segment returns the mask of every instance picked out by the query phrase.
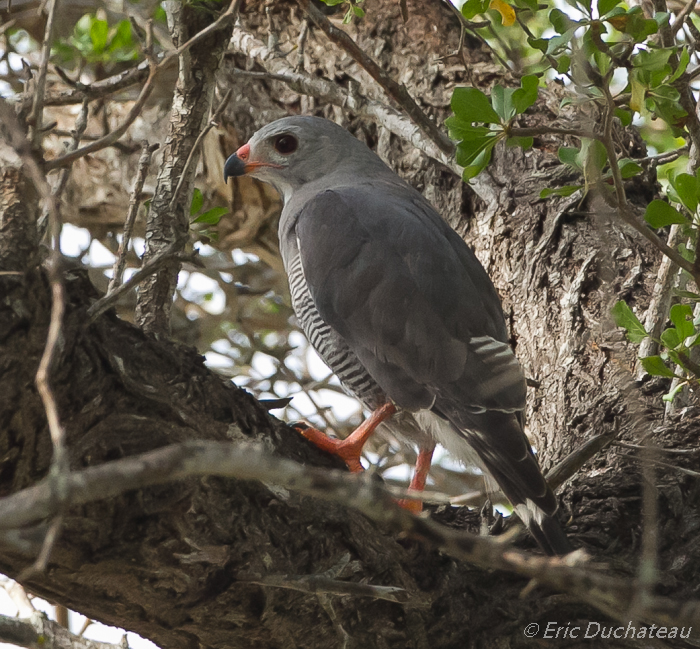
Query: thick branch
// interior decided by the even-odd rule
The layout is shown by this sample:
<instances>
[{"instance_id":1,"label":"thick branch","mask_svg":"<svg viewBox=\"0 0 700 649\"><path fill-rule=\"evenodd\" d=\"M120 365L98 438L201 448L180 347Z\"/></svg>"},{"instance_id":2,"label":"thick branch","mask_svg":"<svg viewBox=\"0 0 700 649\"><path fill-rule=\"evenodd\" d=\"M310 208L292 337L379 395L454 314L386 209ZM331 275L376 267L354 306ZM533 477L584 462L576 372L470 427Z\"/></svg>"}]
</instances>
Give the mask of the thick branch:
<instances>
[{"instance_id":1,"label":"thick branch","mask_svg":"<svg viewBox=\"0 0 700 649\"><path fill-rule=\"evenodd\" d=\"M453 159L441 151L437 144L413 121L404 114L388 105L366 97L359 92L350 91L327 79L294 70L284 57L280 57L252 34L236 26L233 32L231 43L234 49L249 58L256 60L268 71L261 76L284 82L294 91L352 111L356 115L369 118L399 137L406 140L429 157L448 167L461 177L462 169L455 164ZM256 74L235 71L242 74Z\"/></svg>"},{"instance_id":2,"label":"thick branch","mask_svg":"<svg viewBox=\"0 0 700 649\"><path fill-rule=\"evenodd\" d=\"M49 620L41 613L36 613L31 619L27 620L18 619L0 615L0 641L31 649L45 649L49 646L53 649L123 649L122 645L116 645L87 639L74 634L56 622Z\"/></svg>"},{"instance_id":3,"label":"thick branch","mask_svg":"<svg viewBox=\"0 0 700 649\"><path fill-rule=\"evenodd\" d=\"M416 517L396 505L387 490L370 475L314 468L287 459L272 457L257 445L208 442L187 442L90 468L70 474L70 498L73 505L80 505L119 495L127 491L199 475L212 475L248 480L256 480L352 507L392 530L410 534L458 559L468 561L485 568L511 571L575 596L607 613L626 621L625 614L634 600L636 589L634 581L610 577L606 571L596 571L559 559L542 557L508 548L497 539L453 531L428 519ZM55 504L50 481L46 480L0 501L0 530L35 524L52 514ZM665 598L649 597L635 609L638 616L645 621L669 625L700 626L700 601L675 602Z\"/></svg>"},{"instance_id":4,"label":"thick branch","mask_svg":"<svg viewBox=\"0 0 700 649\"><path fill-rule=\"evenodd\" d=\"M189 4L175 8L170 18L173 25L172 33L174 42L180 44L179 75L172 104L169 133L163 151L163 161L149 212L146 230L146 247L144 263L161 254L164 250L173 246L181 250L187 239L189 228L189 205L194 187L197 153L191 154L208 117L215 84L215 75L231 33L229 25L235 17L240 0L234 0L224 14L212 24L209 13ZM180 266L179 261L171 260L156 274L148 278L138 296L136 320L147 332L169 334L172 302ZM173 205L173 197L177 187L181 187L180 200Z\"/></svg>"}]
</instances>

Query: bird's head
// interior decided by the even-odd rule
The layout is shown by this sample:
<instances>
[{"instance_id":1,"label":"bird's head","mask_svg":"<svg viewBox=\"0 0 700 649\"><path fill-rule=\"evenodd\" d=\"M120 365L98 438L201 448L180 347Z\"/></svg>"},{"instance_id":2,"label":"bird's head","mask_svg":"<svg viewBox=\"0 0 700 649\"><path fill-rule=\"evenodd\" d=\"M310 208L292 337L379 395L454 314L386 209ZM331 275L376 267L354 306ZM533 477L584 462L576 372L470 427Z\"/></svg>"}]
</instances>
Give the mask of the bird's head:
<instances>
[{"instance_id":1,"label":"bird's head","mask_svg":"<svg viewBox=\"0 0 700 649\"><path fill-rule=\"evenodd\" d=\"M224 168L224 179L246 175L271 184L278 190L286 203L296 190L307 184L344 169L349 171L354 167L374 166L375 162L384 165L365 145L340 126L328 120L316 117L293 116L280 119L267 125L255 133L248 143L241 147L227 159Z\"/></svg>"}]
</instances>

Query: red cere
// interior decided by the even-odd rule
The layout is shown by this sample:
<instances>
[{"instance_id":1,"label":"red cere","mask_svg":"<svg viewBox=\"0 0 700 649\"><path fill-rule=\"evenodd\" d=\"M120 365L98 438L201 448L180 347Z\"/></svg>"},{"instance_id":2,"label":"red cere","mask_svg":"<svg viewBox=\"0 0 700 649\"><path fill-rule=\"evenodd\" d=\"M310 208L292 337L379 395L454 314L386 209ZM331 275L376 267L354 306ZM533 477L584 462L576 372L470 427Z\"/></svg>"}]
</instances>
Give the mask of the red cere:
<instances>
[{"instance_id":1,"label":"red cere","mask_svg":"<svg viewBox=\"0 0 700 649\"><path fill-rule=\"evenodd\" d=\"M246 144L242 146L236 151L236 155L242 160L245 161L249 158L250 152L250 144Z\"/></svg>"}]
</instances>

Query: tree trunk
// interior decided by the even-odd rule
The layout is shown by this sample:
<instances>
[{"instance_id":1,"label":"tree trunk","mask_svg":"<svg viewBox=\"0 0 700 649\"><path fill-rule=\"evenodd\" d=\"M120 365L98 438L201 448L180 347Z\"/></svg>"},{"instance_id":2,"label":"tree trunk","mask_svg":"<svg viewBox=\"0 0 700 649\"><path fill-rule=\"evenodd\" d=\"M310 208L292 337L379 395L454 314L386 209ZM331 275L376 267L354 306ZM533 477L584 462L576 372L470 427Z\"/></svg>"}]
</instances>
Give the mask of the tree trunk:
<instances>
[{"instance_id":1,"label":"tree trunk","mask_svg":"<svg viewBox=\"0 0 700 649\"><path fill-rule=\"evenodd\" d=\"M205 477L142 490L69 511L46 573L24 581L29 590L102 622L135 631L165 648L226 647L342 647L421 648L541 646L523 634L527 624L607 622L605 613L537 586L524 591L528 581L504 572L479 569L386 531L355 511L259 483ZM552 140L535 141L533 150L498 149L493 164L471 188L444 166L421 156L382 128L302 98L275 82L254 80L259 92L242 94L229 117L244 141L258 125L292 109L338 116L425 194L475 249L502 294L517 354L537 386L529 395L529 430L546 469L596 435L613 432L617 439L636 443L651 430L658 445L673 448L697 446L697 412L691 408L665 426L660 398L664 382L635 383L632 376L634 353L608 322L612 303L623 296L644 307L652 290L659 254L604 212L594 199L539 199L541 188L563 181ZM97 295L81 270L66 273L67 307L60 350L51 376L74 470L190 439L260 441L274 454L317 466L339 466L269 414L259 402L208 370L196 350L150 336L108 313L89 324L85 313ZM38 200L28 193L21 210L11 196L22 180L14 170L2 176L0 268L24 273L0 276L0 496L11 494L47 476L52 451L44 411L33 381L46 338L51 300L46 277L34 264L36 244L29 235ZM403 25L397 1L367 1L367 18L349 29L360 45L441 123L447 113L452 86L469 82L487 89L497 70L477 44L466 41L469 69L437 65L435 58L458 49L459 23L445 4L408 2L409 20ZM642 523L642 488L638 460L612 445L589 461L560 491L572 541L626 577L636 571ZM700 514L697 478L670 469L658 477L661 582L657 593L681 601L696 597L700 552L695 533ZM266 576L289 577L321 574L337 579L406 589L406 603L304 592L252 583ZM365 94L388 101L353 61L313 29L305 48L306 68L340 82L357 77ZM45 530L43 526L0 537L0 571L15 578L34 560ZM297 38L300 14L294 4L274 3L270 18L283 43ZM478 513L443 507L432 515L452 527L478 530ZM261 3L248 2L242 25L260 36L268 27ZM628 187L629 198L645 204L654 183ZM553 118L544 100L525 118L533 123ZM674 457L673 464L697 470L697 456ZM621 640L608 646L644 646L634 641Z\"/></svg>"}]
</instances>

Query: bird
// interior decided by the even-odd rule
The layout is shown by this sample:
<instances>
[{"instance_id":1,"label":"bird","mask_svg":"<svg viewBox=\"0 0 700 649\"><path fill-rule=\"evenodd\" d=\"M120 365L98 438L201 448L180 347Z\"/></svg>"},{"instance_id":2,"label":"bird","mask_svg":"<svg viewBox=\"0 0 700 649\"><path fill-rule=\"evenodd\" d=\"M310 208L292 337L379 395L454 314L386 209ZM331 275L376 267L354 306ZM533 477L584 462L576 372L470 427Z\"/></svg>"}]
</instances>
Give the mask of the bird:
<instances>
[{"instance_id":1,"label":"bird","mask_svg":"<svg viewBox=\"0 0 700 649\"><path fill-rule=\"evenodd\" d=\"M500 488L543 551L549 555L565 555L573 549L558 520L556 498L545 479L524 430L527 386L524 372L511 347L500 298L487 273L470 248L421 193L394 173L371 149L335 122L314 116L287 116L265 125L225 161L223 179L247 175L273 185L284 201L279 224L280 253L288 276L293 309L308 340L346 388L372 413L346 440L337 440L311 428L301 433L322 448L342 456L352 471L359 471L362 446L379 424L420 449L410 489L423 490L436 443L467 465L482 468L488 492Z\"/></svg>"}]
</instances>

